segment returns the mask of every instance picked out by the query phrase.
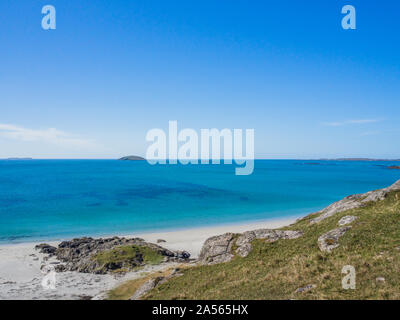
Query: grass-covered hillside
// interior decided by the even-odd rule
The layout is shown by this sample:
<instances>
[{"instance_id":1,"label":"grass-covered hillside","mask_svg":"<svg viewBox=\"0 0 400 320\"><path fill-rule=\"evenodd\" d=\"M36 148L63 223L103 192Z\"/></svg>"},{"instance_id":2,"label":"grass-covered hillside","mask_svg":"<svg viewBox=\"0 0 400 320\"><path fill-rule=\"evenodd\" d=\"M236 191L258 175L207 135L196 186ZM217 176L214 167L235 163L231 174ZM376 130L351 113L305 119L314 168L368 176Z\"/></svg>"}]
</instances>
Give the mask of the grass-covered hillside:
<instances>
[{"instance_id":1,"label":"grass-covered hillside","mask_svg":"<svg viewBox=\"0 0 400 320\"><path fill-rule=\"evenodd\" d=\"M186 268L179 272L184 274L172 278L158 286L145 295L142 299L400 299L400 191L394 191L387 194L383 201L369 202L365 206L337 213L315 224L310 223L311 219L316 217L311 215L284 229L304 231L304 235L296 239L281 239L272 243L265 240L253 240L251 253L245 258L236 255L230 262L212 265L203 265ZM338 227L338 222L343 216L358 216L356 220L350 223L351 228L338 240L339 246L330 252L322 252L318 245L318 237ZM356 273L356 289L343 290L342 285L342 268L346 265L354 266ZM124 286L126 298L137 288L137 282L134 281ZM312 289L298 292L298 289L312 284Z\"/></svg>"},{"instance_id":2,"label":"grass-covered hillside","mask_svg":"<svg viewBox=\"0 0 400 320\"><path fill-rule=\"evenodd\" d=\"M126 246L122 246L116 247L112 249L100 252L94 255L92 259L96 261L100 268L104 268L104 266L108 266L113 265L116 267L116 271L120 272L123 271L128 271L135 267L138 267L145 264L149 265L162 263L164 257L158 252L155 249L143 246L135 245L128 245Z\"/></svg>"}]
</instances>

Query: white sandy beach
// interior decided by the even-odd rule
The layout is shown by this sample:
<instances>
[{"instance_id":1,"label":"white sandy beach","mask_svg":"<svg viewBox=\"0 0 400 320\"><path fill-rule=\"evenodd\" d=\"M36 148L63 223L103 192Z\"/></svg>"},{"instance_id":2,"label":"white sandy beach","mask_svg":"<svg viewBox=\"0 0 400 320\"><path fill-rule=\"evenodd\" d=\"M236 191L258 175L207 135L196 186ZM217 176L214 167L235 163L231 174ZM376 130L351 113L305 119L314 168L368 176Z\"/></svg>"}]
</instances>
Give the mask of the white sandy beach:
<instances>
[{"instance_id":1,"label":"white sandy beach","mask_svg":"<svg viewBox=\"0 0 400 320\"><path fill-rule=\"evenodd\" d=\"M37 243L24 243L20 244L0 245L0 300L9 299L81 299L86 296L102 298L105 292L127 280L139 277L145 273L160 270L171 267L174 263L164 263L160 265L147 267L139 271L127 273L123 276L86 274L74 272L56 273L56 290L44 289L41 283L45 275L41 270L44 265L48 267L58 263L54 258L46 260L44 255L37 252L34 248ZM286 218L246 224L217 226L166 232L125 235L125 237L139 237L149 242L156 243L158 239L166 240L159 245L172 250L184 250L189 252L193 258L197 257L205 240L210 237L228 232L236 233L263 228L277 228L288 225L294 222L297 218ZM49 244L57 246L59 242L50 241Z\"/></svg>"}]
</instances>

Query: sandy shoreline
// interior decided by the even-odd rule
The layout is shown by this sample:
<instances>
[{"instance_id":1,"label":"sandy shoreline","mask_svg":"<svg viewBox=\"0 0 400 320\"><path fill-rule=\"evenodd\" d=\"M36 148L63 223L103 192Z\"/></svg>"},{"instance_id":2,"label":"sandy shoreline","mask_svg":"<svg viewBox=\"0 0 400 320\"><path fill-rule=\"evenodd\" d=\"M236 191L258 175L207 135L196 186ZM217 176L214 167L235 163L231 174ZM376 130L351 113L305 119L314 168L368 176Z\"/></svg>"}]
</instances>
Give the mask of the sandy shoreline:
<instances>
[{"instance_id":1,"label":"sandy shoreline","mask_svg":"<svg viewBox=\"0 0 400 320\"><path fill-rule=\"evenodd\" d=\"M298 217L288 218L274 219L256 222L240 224L227 224L219 226L202 227L182 230L151 233L146 233L131 235L125 235L126 237L130 237L134 236L142 238L146 241L155 243L159 239L167 240L165 241L167 242L159 244L171 250L185 250L189 252L193 258L197 258L198 255L205 240L210 237L222 234L228 232L237 233L264 228L274 229L289 225L295 222Z\"/></svg>"},{"instance_id":2,"label":"sandy shoreline","mask_svg":"<svg viewBox=\"0 0 400 320\"><path fill-rule=\"evenodd\" d=\"M165 263L158 266L149 267L139 271L129 273L123 276L85 274L74 272L57 273L57 281L56 290L45 289L40 285L45 274L40 270L44 265L52 267L58 262L53 258L46 261L44 255L37 252L34 248L39 242L17 244L6 244L0 245L0 299L80 299L83 295L92 297L100 295L124 281L138 277L147 272L165 269L173 265L169 263ZM279 228L295 222L296 217L276 219L251 223L216 226L152 233L144 233L121 235L125 237L139 237L148 242L156 243L159 238L167 241L160 244L164 247L173 250L184 250L189 252L193 258L197 257L205 240L210 237L228 232L241 232L263 228ZM61 241L49 241L48 244L57 245Z\"/></svg>"}]
</instances>

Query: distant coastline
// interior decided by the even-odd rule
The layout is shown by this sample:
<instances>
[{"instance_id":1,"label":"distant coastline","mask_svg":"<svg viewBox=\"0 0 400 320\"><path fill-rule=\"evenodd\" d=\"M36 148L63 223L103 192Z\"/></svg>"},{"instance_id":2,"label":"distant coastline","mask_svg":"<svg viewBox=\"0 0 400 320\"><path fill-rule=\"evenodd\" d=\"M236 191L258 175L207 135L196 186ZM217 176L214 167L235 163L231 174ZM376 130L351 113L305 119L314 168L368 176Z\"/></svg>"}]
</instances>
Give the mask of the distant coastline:
<instances>
[{"instance_id":1,"label":"distant coastline","mask_svg":"<svg viewBox=\"0 0 400 320\"><path fill-rule=\"evenodd\" d=\"M294 158L255 158L255 160L272 160L270 161L279 160L283 160L306 161L350 161L348 162L354 161L377 162L400 162L400 159L385 159L381 158L377 159L373 158L318 158L314 159ZM18 157L0 158L0 160L111 160L134 161L145 161L146 159L140 156L130 155L132 156L125 156L117 159L113 158L54 158L40 158L22 157Z\"/></svg>"},{"instance_id":2,"label":"distant coastline","mask_svg":"<svg viewBox=\"0 0 400 320\"><path fill-rule=\"evenodd\" d=\"M1 159L3 160L33 160L33 158L25 157L21 158L17 157L12 157L8 158Z\"/></svg>"}]
</instances>

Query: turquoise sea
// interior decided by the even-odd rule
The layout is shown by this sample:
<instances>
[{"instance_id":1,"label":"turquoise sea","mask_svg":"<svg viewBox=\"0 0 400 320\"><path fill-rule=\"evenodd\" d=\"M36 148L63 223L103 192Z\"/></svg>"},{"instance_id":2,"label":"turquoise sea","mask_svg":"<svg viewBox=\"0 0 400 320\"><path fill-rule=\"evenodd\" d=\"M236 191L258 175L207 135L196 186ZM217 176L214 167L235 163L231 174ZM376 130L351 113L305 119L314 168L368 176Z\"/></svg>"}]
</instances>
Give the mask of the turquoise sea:
<instances>
[{"instance_id":1,"label":"turquoise sea","mask_svg":"<svg viewBox=\"0 0 400 320\"><path fill-rule=\"evenodd\" d=\"M363 192L388 186L400 178L400 170L387 170L386 166L396 164L392 162L310 161L296 160L256 160L254 174L247 176L235 176L233 165L160 165L152 166L143 161L85 160L1 160L0 165L0 242L5 243L68 238L78 236L94 236L179 229L222 224L247 222L304 215L322 208L350 194Z\"/></svg>"}]
</instances>

